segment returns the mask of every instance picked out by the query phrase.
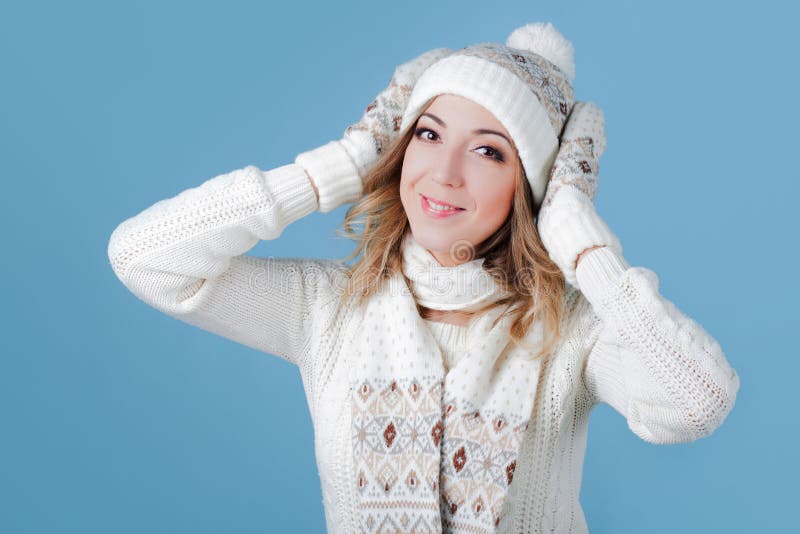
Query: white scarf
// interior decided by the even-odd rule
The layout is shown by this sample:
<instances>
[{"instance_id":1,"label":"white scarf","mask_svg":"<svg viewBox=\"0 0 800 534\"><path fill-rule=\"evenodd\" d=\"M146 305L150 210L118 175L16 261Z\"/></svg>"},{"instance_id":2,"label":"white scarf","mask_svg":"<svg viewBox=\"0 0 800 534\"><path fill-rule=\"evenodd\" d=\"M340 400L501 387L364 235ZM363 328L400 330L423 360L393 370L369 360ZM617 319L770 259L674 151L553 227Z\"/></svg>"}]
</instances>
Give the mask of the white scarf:
<instances>
[{"instance_id":1,"label":"white scarf","mask_svg":"<svg viewBox=\"0 0 800 534\"><path fill-rule=\"evenodd\" d=\"M513 346L509 337L510 318L506 316L492 328L492 323L505 309L502 305L479 316L469 329L467 351L446 374L440 347L417 310L413 294L424 307L440 310L470 310L504 295L482 266L484 258L445 268L411 236L410 230L403 243L403 271L412 285L413 295L401 272L394 275L367 303L359 334L352 344L356 361L351 370L352 416L351 436L354 458L359 532L435 532L487 533L496 531L506 493L512 481L518 453L533 408L541 362L524 349ZM541 341L541 323L536 321L525 341Z\"/></svg>"}]
</instances>

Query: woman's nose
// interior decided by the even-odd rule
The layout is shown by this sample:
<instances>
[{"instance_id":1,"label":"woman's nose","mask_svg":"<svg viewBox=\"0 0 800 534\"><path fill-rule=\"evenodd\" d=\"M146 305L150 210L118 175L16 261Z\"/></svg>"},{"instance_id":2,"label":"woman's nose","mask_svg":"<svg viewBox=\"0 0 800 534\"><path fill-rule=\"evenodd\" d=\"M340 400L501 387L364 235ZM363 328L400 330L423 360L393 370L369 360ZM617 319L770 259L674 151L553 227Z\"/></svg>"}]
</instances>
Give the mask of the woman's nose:
<instances>
[{"instance_id":1,"label":"woman's nose","mask_svg":"<svg viewBox=\"0 0 800 534\"><path fill-rule=\"evenodd\" d=\"M456 150L441 150L436 162L433 174L433 180L443 185L449 185L455 187L460 186L463 182L463 166L462 155Z\"/></svg>"}]
</instances>

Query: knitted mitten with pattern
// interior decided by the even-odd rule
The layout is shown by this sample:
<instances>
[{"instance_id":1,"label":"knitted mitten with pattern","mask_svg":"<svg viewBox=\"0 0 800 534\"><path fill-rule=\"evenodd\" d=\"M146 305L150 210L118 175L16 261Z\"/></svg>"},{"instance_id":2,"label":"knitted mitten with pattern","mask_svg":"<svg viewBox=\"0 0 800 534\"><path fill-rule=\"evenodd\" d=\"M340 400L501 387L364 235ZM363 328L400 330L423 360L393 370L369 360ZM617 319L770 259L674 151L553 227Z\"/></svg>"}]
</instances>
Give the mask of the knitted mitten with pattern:
<instances>
[{"instance_id":1,"label":"knitted mitten with pattern","mask_svg":"<svg viewBox=\"0 0 800 534\"><path fill-rule=\"evenodd\" d=\"M428 66L453 51L446 48L438 48L426 52L402 64L396 68L388 86L371 101L360 120L346 128L342 139L333 141L312 150L300 153L294 161L304 168L315 184L319 192L319 211L328 212L342 204L358 200L362 193L362 180L384 151L399 134L402 117L415 83Z\"/></svg>"},{"instance_id":2,"label":"knitted mitten with pattern","mask_svg":"<svg viewBox=\"0 0 800 534\"><path fill-rule=\"evenodd\" d=\"M551 170L547 190L538 215L537 226L541 239L551 258L563 272L566 280L575 287L579 287L575 273L578 256L585 250L597 246L609 246L622 255L622 246L619 240L597 213L593 203L598 186L599 160L606 147L604 127L604 115L602 109L594 103L577 101L565 125L557 155Z\"/></svg>"}]
</instances>

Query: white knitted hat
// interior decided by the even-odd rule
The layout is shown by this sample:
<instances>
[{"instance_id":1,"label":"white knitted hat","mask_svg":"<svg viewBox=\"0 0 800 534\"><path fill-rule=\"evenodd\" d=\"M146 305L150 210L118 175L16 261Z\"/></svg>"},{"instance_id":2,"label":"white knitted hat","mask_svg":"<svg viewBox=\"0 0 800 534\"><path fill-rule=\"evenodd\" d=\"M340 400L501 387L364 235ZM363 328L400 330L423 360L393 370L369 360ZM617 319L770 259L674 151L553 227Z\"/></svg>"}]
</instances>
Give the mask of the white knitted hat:
<instances>
[{"instance_id":1,"label":"white knitted hat","mask_svg":"<svg viewBox=\"0 0 800 534\"><path fill-rule=\"evenodd\" d=\"M400 130L404 129L422 113L422 107L430 98L445 93L459 95L474 101L488 110L502 123L514 141L533 193L535 208L539 207L544 197L551 168L558 150L561 132L574 103L572 83L575 73L572 44L549 23L530 23L514 30L503 45L496 43L481 43L457 50L429 66L422 74L414 86L403 115Z\"/></svg>"}]
</instances>

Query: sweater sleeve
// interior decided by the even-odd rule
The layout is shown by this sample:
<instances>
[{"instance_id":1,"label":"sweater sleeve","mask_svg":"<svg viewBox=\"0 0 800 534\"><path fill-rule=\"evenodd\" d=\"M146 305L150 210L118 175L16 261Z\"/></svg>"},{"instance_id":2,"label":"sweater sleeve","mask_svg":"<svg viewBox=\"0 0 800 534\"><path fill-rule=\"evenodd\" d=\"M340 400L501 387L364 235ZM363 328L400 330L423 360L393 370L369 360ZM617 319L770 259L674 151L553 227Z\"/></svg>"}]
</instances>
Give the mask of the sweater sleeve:
<instances>
[{"instance_id":1,"label":"sweater sleeve","mask_svg":"<svg viewBox=\"0 0 800 534\"><path fill-rule=\"evenodd\" d=\"M719 344L698 324L658 292L659 279L653 271L642 267L630 267L622 256L607 246L588 252L579 262L576 273L582 292L595 312L587 338L590 342L583 372L584 384L595 402L606 402L625 417L630 429L645 441L658 444L690 442L709 435L720 426L733 407L740 383L736 372L729 364Z\"/></svg>"},{"instance_id":2,"label":"sweater sleeve","mask_svg":"<svg viewBox=\"0 0 800 534\"><path fill-rule=\"evenodd\" d=\"M314 328L315 316L323 301L330 302L336 292L338 264L326 260L254 257L243 254L262 240L276 239L288 224L316 210L318 206L314 190L303 168L293 163L266 171L250 166L214 177L173 197L160 201L118 225L110 237L108 255L113 270L122 283L136 296L152 307L182 321L264 352L276 355L298 365Z\"/></svg>"}]
</instances>

